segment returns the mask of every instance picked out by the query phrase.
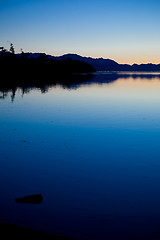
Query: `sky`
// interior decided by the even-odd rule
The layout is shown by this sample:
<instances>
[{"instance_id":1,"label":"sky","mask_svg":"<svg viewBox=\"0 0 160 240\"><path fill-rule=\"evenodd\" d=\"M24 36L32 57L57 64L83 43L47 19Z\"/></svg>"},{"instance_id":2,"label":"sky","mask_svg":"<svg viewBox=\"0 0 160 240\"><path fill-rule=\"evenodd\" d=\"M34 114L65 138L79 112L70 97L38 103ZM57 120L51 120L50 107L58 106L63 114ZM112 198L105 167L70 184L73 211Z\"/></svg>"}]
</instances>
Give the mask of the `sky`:
<instances>
[{"instance_id":1,"label":"sky","mask_svg":"<svg viewBox=\"0 0 160 240\"><path fill-rule=\"evenodd\" d=\"M83 56L98 58L100 57L112 59L120 63L126 63L130 64L137 63L160 63L160 0L72 0L0 0L0 46L3 46L9 50L9 42L13 42L16 52L20 52L21 47L26 52L44 52L56 56L62 55L68 53L74 53Z\"/></svg>"}]
</instances>

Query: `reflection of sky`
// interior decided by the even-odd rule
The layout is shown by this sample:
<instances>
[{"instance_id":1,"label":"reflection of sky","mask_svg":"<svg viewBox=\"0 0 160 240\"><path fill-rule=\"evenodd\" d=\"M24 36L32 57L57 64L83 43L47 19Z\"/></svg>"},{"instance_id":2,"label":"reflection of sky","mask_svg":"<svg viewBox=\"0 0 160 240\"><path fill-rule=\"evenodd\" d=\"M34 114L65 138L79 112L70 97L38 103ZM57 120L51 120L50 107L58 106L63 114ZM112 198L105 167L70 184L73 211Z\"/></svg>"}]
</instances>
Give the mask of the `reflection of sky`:
<instances>
[{"instance_id":1,"label":"reflection of sky","mask_svg":"<svg viewBox=\"0 0 160 240\"><path fill-rule=\"evenodd\" d=\"M160 88L160 82L157 78L153 80L139 79L121 79L109 84L99 85L85 85L75 90L63 89L57 86L44 95L35 90L21 97L21 93L17 94L13 104L9 97L0 101L1 114L0 119L0 167L1 171L0 178L0 192L3 193L0 199L0 221L6 221L12 223L16 223L59 234L85 239L84 234L89 240L106 239L106 234L116 237L122 235L129 239L139 236L153 236L153 232L159 234L160 195L159 191L160 177L159 149L160 127L160 110L159 106L160 98L159 92ZM12 200L16 197L36 193L42 193L44 198L43 204L39 206L18 205Z\"/></svg>"},{"instance_id":2,"label":"reflection of sky","mask_svg":"<svg viewBox=\"0 0 160 240\"><path fill-rule=\"evenodd\" d=\"M138 79L134 80L132 78L128 79L120 79L117 81L110 84L100 85L93 84L92 86L83 86L75 90L65 90L59 87L51 89L47 94L41 94L37 91L34 91L27 95L24 95L22 102L21 100L21 96L17 94L14 104L9 103L10 111L6 108L2 109L7 115L3 114L2 117L6 119L6 117L12 121L14 117L17 121L48 122L54 120L55 125L74 125L80 127L91 127L108 128L108 126L116 128L126 127L127 128L143 128L148 127L153 129L159 126L160 115L159 112L159 99L160 83L159 79L154 79L153 81L145 79ZM30 114L31 111L34 114Z\"/></svg>"},{"instance_id":3,"label":"reflection of sky","mask_svg":"<svg viewBox=\"0 0 160 240\"><path fill-rule=\"evenodd\" d=\"M42 0L10 0L12 1L1 0L0 18L1 40L0 45L8 46L7 40L13 42L17 51L22 48L26 51L37 51L46 52L55 55L60 55L70 52L80 54L85 56L111 58L121 63L144 63L148 62L159 63L160 61L159 54L160 56L159 43L160 35L158 30L160 19L159 12L160 2L157 0L152 1L136 0L132 1L118 0L87 0L75 1L71 0L67 1L61 0L60 1Z\"/></svg>"}]
</instances>

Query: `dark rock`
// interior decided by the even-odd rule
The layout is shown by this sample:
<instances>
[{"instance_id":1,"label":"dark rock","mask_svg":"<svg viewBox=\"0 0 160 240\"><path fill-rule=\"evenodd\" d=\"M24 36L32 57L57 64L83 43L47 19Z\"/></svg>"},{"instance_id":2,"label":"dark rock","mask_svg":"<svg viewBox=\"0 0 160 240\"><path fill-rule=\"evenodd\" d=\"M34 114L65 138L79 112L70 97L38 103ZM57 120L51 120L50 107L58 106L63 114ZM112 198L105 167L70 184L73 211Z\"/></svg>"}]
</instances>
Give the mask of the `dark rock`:
<instances>
[{"instance_id":1,"label":"dark rock","mask_svg":"<svg viewBox=\"0 0 160 240\"><path fill-rule=\"evenodd\" d=\"M25 196L21 198L17 198L14 200L18 203L23 203L36 204L40 204L42 202L43 198L41 194L35 194L37 195L33 195Z\"/></svg>"}]
</instances>

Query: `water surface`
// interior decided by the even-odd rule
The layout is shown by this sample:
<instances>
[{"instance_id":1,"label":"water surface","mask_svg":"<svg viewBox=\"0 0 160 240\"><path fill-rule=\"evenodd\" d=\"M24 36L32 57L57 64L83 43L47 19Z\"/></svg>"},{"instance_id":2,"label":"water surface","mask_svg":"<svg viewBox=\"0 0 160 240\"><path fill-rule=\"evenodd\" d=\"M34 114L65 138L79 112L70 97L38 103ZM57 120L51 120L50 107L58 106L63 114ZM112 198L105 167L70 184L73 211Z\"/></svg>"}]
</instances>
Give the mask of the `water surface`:
<instances>
[{"instance_id":1,"label":"water surface","mask_svg":"<svg viewBox=\"0 0 160 240\"><path fill-rule=\"evenodd\" d=\"M152 239L159 239L160 235L159 225L160 221L160 98L160 76L153 74L118 75L115 80L114 75L100 74L87 81L66 87L59 85L54 86L43 93L38 89L33 89L24 95L21 89L17 90L13 100L10 92L0 100L0 190L1 194L0 203L0 221L13 223L61 235L83 239L127 239ZM17 204L14 198L37 193L42 193L44 199L41 205Z\"/></svg>"}]
</instances>

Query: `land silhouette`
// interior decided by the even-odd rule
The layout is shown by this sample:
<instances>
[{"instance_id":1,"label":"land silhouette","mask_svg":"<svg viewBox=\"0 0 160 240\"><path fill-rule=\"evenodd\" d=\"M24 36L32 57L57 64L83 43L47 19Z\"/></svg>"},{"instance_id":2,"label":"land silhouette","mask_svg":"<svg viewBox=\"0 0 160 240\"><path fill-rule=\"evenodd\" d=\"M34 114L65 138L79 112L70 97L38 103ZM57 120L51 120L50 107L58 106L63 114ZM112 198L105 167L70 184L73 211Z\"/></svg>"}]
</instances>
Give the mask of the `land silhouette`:
<instances>
[{"instance_id":1,"label":"land silhouette","mask_svg":"<svg viewBox=\"0 0 160 240\"><path fill-rule=\"evenodd\" d=\"M77 239L72 239L65 236L57 236L53 234L50 234L45 232L37 231L33 229L30 229L23 227L18 226L14 224L4 223L0 223L0 227L1 235L6 237L3 239L10 239L14 238L17 240L22 240L20 239L26 240L30 239L47 240L75 240Z\"/></svg>"},{"instance_id":2,"label":"land silhouette","mask_svg":"<svg viewBox=\"0 0 160 240\"><path fill-rule=\"evenodd\" d=\"M23 94L29 92L33 88L39 88L42 92L46 92L49 88L58 84L65 88L69 88L76 89L83 84L90 84L94 83L103 84L107 84L117 80L120 78L127 78L130 76L132 71L132 78L136 78L140 75L133 73L139 71L140 72L141 78L146 77L150 79L160 76L158 73L154 75L150 74L150 72L160 72L160 64L141 64L139 65L135 64L131 65L125 64L120 64L110 59L83 57L76 54L68 54L58 57L53 56L42 53L24 53L23 50L19 54L15 54L14 45L11 42L9 52L4 47L0 47L0 64L1 68L0 89L1 94L0 96L1 100L7 96L7 92L11 91L12 93L11 97L13 101L18 88L21 89ZM107 71L113 74L109 74L94 76L95 72L100 72ZM147 76L141 72L148 72ZM123 75L123 71L128 72Z\"/></svg>"},{"instance_id":3,"label":"land silhouette","mask_svg":"<svg viewBox=\"0 0 160 240\"><path fill-rule=\"evenodd\" d=\"M83 57L79 55L75 54L65 54L65 55L57 57L49 55L46 55L46 59L50 59L60 61L64 61L68 59L72 60L86 63L93 67L96 71L124 71L133 72L137 71L142 72L146 71L147 72L159 72L160 70L160 64L154 64L150 63L146 64L135 64L131 65L127 64L120 64L113 60L109 59L99 58ZM26 53L28 54L28 58L32 58L36 59L40 57L41 53ZM20 57L21 57L21 54L16 55Z\"/></svg>"}]
</instances>

